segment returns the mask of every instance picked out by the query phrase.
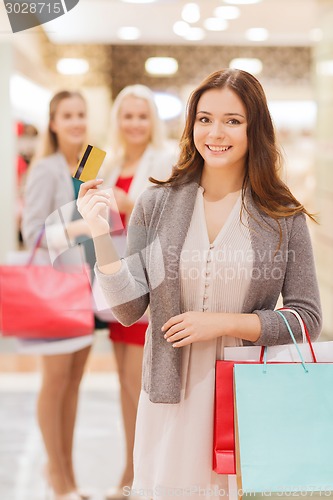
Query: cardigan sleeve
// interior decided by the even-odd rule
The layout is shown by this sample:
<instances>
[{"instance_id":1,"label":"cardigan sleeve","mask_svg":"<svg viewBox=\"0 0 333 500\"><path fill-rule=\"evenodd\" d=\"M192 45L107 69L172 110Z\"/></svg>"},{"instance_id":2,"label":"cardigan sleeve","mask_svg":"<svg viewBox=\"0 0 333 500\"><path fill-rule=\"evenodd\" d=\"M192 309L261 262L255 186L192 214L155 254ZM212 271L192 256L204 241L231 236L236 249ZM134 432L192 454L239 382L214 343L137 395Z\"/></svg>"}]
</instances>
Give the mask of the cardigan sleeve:
<instances>
[{"instance_id":1,"label":"cardigan sleeve","mask_svg":"<svg viewBox=\"0 0 333 500\"><path fill-rule=\"evenodd\" d=\"M282 289L283 306L289 308L296 310L300 315L308 328L309 334L312 340L316 340L320 333L322 324L322 317L319 291L316 274L313 252L309 233L304 214L300 214L293 217L292 224L289 236L288 257L284 281ZM259 316L261 324L261 334L255 345L270 345L291 343L290 335L284 322L277 312L268 310L257 310L253 312ZM300 342L302 338L300 326L293 314L286 312L285 315L298 342Z\"/></svg>"},{"instance_id":2,"label":"cardigan sleeve","mask_svg":"<svg viewBox=\"0 0 333 500\"><path fill-rule=\"evenodd\" d=\"M120 323L126 326L130 326L143 316L149 304L149 290L148 275L146 267L146 248L148 245L148 241L144 203L145 199L149 198L149 193L147 196L147 190L138 198L130 218L127 235L127 256L121 260L121 268L115 273L111 275L107 275L103 273L95 265L95 273L99 281L101 287L114 315Z\"/></svg>"}]
</instances>

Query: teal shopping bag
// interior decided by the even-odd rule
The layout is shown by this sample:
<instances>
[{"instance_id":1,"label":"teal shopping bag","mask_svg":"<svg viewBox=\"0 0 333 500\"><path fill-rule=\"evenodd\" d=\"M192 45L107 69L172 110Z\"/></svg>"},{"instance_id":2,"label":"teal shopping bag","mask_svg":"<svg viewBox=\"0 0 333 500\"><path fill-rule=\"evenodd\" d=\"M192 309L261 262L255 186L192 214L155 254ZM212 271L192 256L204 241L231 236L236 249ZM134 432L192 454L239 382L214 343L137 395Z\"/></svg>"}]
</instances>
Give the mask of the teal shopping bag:
<instances>
[{"instance_id":1,"label":"teal shopping bag","mask_svg":"<svg viewBox=\"0 0 333 500\"><path fill-rule=\"evenodd\" d=\"M241 476L240 486L244 493L255 492L282 492L333 491L333 363L306 363L243 364L235 364L234 372L236 422L238 465L237 473Z\"/></svg>"}]
</instances>

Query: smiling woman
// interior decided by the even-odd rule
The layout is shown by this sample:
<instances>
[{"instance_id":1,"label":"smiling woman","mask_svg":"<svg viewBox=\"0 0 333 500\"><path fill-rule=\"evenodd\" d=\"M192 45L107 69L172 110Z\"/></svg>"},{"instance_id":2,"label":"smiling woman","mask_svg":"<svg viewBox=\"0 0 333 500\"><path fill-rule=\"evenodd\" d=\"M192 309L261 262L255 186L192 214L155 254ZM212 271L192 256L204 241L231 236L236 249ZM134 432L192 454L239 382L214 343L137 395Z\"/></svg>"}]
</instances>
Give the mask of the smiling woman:
<instances>
[{"instance_id":1,"label":"smiling woman","mask_svg":"<svg viewBox=\"0 0 333 500\"><path fill-rule=\"evenodd\" d=\"M80 383L93 339L92 331L90 335L64 339L56 338L44 340L21 342L21 351L30 353L41 354L42 376L42 386L38 395L37 410L38 420L47 456L44 474L54 493L54 500L79 500L83 497L78 492L73 464L73 439ZM23 239L27 248L32 248L43 233L46 219L55 211L75 200L79 182L72 178L87 135L87 108L83 97L79 92L61 91L52 97L49 107L49 120L40 157L34 161L29 172L26 187L22 226ZM41 244L45 259L49 259L49 250L56 249L60 255L59 262L68 266L81 261L82 255L75 243L77 237L84 236L86 240L91 234L87 225L75 210L71 210L64 214L66 232L72 244L69 251L62 224L53 224L48 227L47 240L44 233ZM92 249L92 266L94 263L94 254Z\"/></svg>"},{"instance_id":2,"label":"smiling woman","mask_svg":"<svg viewBox=\"0 0 333 500\"><path fill-rule=\"evenodd\" d=\"M114 249L107 219L102 215L109 203L106 198L99 211L100 190L96 181L82 185L78 202L80 212L96 235L94 239L97 256L96 274L115 315L126 326L137 320L150 305L150 317L144 349L142 387L137 415L134 455L134 481L132 492L156 500L166 500L172 496L210 499L228 495L228 477L212 471L214 393L216 359L223 359L225 346L240 345L244 341L259 345L288 344L290 336L284 321L274 309L281 293L285 307L297 310L306 323L312 339L318 338L321 326L321 307L310 240L305 218L308 213L278 176L280 158L264 91L255 76L241 70L224 69L208 76L192 93L188 101L186 122L181 141L180 157L168 180L162 181L151 179L157 185L145 191L136 203L129 223L127 243L128 258L111 262ZM298 339L302 338L300 324L291 316L292 330ZM96 208L97 214L90 211L92 206Z\"/></svg>"}]
</instances>

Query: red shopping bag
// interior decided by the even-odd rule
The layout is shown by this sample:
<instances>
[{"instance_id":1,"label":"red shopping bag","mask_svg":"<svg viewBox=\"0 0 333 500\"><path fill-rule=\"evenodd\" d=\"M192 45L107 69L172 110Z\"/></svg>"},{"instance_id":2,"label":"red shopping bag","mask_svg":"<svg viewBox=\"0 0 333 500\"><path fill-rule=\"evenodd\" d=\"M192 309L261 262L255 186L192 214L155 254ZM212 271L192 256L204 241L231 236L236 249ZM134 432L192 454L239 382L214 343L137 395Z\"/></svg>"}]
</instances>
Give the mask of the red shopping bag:
<instances>
[{"instance_id":1,"label":"red shopping bag","mask_svg":"<svg viewBox=\"0 0 333 500\"><path fill-rule=\"evenodd\" d=\"M236 474L235 451L234 416L233 381L233 373L234 361L216 361L215 396L214 425L213 467L213 471L222 474Z\"/></svg>"},{"instance_id":2,"label":"red shopping bag","mask_svg":"<svg viewBox=\"0 0 333 500\"><path fill-rule=\"evenodd\" d=\"M234 425L234 398L233 375L235 363L262 363L263 349L260 361L230 361L218 360L216 363L215 388L214 426L213 455L213 470L220 474L236 474L235 432Z\"/></svg>"}]
</instances>

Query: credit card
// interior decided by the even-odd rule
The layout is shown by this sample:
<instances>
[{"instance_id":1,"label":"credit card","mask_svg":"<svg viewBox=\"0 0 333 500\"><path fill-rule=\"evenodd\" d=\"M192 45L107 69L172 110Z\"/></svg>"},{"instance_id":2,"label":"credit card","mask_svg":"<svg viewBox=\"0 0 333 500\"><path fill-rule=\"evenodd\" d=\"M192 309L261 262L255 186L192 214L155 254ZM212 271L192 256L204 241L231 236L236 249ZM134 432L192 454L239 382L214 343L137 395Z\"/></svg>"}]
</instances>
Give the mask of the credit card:
<instances>
[{"instance_id":1,"label":"credit card","mask_svg":"<svg viewBox=\"0 0 333 500\"><path fill-rule=\"evenodd\" d=\"M79 160L77 169L73 177L83 182L95 179L102 164L106 155L106 152L96 147L89 145L87 145L85 150L80 160Z\"/></svg>"}]
</instances>

